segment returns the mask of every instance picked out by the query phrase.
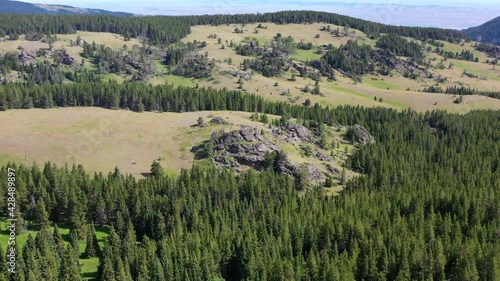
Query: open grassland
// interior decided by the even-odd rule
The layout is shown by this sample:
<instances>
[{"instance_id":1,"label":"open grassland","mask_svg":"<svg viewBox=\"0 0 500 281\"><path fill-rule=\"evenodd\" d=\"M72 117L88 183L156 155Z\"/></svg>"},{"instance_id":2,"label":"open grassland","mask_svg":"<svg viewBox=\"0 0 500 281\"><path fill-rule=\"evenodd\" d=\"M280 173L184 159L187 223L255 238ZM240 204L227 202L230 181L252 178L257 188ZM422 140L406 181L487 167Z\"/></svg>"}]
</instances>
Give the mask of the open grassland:
<instances>
[{"instance_id":1,"label":"open grassland","mask_svg":"<svg viewBox=\"0 0 500 281\"><path fill-rule=\"evenodd\" d=\"M0 52L8 52L15 51L21 48L27 51L36 51L40 49L40 48L44 48L48 49L49 47L48 43L43 43L39 41L29 41L24 39L24 36L20 36L20 40L8 40L0 41Z\"/></svg>"},{"instance_id":2,"label":"open grassland","mask_svg":"<svg viewBox=\"0 0 500 281\"><path fill-rule=\"evenodd\" d=\"M243 26L240 24L236 24L213 26L203 25L205 26L196 26L191 28L192 33L182 40L185 42L196 40L207 40L208 34L216 34L225 44L225 40L232 41L236 43L243 41L246 37L257 38L260 43L270 42L273 36L280 32L285 37L290 36L294 38L294 42L310 42L315 45L332 44L337 46L351 40L358 38L369 43L370 39L363 32L353 29L349 29L348 36L334 37L327 32L319 30L323 27L329 24L318 23L308 24L290 24L282 25L270 23L262 23L267 29L257 29L259 33L253 33L259 24L256 24L247 24ZM329 25L332 30L339 28L342 32L343 27L333 25ZM243 29L245 33L234 33L235 28ZM319 38L315 37L320 34Z\"/></svg>"},{"instance_id":3,"label":"open grassland","mask_svg":"<svg viewBox=\"0 0 500 281\"><path fill-rule=\"evenodd\" d=\"M160 163L167 171L176 172L182 168L190 168L193 162L193 155L190 151L191 147L208 138L212 131L235 129L242 125L256 126L264 129L264 124L251 121L249 117L251 113L235 112L154 113L149 112L137 113L122 110L118 111L96 108L59 108L53 109L11 110L0 113L0 125L4 132L0 136L0 166L14 160L30 165L33 161L42 164L47 161L52 161L59 165L76 163L84 165L90 172L110 172L117 166L124 173L130 173L138 177L149 172L151 163L156 159L162 159ZM221 116L234 125L229 126L211 125L204 128L189 126L196 124L198 117L203 117L208 122L211 116Z\"/></svg>"},{"instance_id":4,"label":"open grassland","mask_svg":"<svg viewBox=\"0 0 500 281\"><path fill-rule=\"evenodd\" d=\"M97 276L97 272L99 261L98 257L86 258L82 255L85 253L86 241L80 239L78 244L80 256L79 262L81 266L81 272L85 280L94 280ZM11 232L6 227L11 224L4 218L0 218L0 242L2 249L6 250ZM36 228L28 226L28 229L24 230L16 236L16 243L20 249L24 246L30 234L34 239L39 231ZM108 235L109 231L108 227L100 227L96 226L96 235L100 248L103 249L104 245L104 241ZM62 225L57 225L60 233L66 245L70 243L70 239L69 235L70 231L69 227ZM49 227L52 234L54 230L54 223Z\"/></svg>"},{"instance_id":5,"label":"open grassland","mask_svg":"<svg viewBox=\"0 0 500 281\"><path fill-rule=\"evenodd\" d=\"M319 103L325 106L332 106L346 104L368 106L381 106L399 109L412 108L418 111L423 111L437 109L445 109L452 112L466 112L476 109L500 109L500 100L477 95L465 96L463 104L454 104L456 98L452 95L418 92L418 82L409 79L393 77L374 77L378 80L372 80L373 77L363 79L363 83L354 83L351 79L339 77L338 81L331 82L324 80L320 82L321 96L305 93L301 90L307 85L312 89L314 85L313 80L297 77L295 81L289 81L289 77L269 78L255 73L250 81L244 81L243 90L249 93L254 93L274 101L286 101L298 104L303 103L306 99L310 99L312 103ZM238 79L227 75L218 75L215 81L199 81L200 85L223 89L221 88L238 89ZM382 98L382 102L378 102L378 98ZM224 66L219 69L229 69ZM377 96L377 101L373 100Z\"/></svg>"},{"instance_id":6,"label":"open grassland","mask_svg":"<svg viewBox=\"0 0 500 281\"><path fill-rule=\"evenodd\" d=\"M103 44L112 48L117 49L123 48L125 44L128 48L132 48L135 45L139 45L141 44L139 40L135 38L131 38L130 40L124 40L123 36L117 34L105 32L93 32L79 31L75 34L61 34L57 35L58 41L53 45L56 46L60 43L64 43L65 48L69 44L70 40L76 41L77 37L80 36L81 40L90 43L94 42L97 44Z\"/></svg>"}]
</instances>

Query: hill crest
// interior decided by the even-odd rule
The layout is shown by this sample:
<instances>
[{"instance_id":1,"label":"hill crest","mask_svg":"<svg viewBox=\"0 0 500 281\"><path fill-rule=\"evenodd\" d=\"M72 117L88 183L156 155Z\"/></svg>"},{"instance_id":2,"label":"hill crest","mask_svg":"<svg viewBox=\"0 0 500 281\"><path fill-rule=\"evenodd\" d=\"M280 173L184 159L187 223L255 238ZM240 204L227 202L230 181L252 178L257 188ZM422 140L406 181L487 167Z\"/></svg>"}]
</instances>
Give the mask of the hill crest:
<instances>
[{"instance_id":1,"label":"hill crest","mask_svg":"<svg viewBox=\"0 0 500 281\"><path fill-rule=\"evenodd\" d=\"M106 10L96 9L91 9L75 7L65 5L39 4L35 4L17 1L5 0L0 0L0 14L40 14L61 15L76 14L99 15L104 15L127 16L133 16L132 13L119 12L115 12Z\"/></svg>"}]
</instances>

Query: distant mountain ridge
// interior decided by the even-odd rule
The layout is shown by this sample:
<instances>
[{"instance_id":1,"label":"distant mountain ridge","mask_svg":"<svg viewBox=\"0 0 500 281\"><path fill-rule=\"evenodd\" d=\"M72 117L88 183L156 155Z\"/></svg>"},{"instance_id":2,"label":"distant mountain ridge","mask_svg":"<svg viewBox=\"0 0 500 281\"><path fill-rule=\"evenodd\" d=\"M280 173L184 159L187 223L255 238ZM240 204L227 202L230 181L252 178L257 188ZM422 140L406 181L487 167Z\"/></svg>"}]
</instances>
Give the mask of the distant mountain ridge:
<instances>
[{"instance_id":1,"label":"distant mountain ridge","mask_svg":"<svg viewBox=\"0 0 500 281\"><path fill-rule=\"evenodd\" d=\"M130 16L135 15L131 13L120 12L116 12L98 9L90 9L74 7L65 5L61 5L39 4L35 4L17 1L5 0L0 0L0 14L41 14L60 15L77 14L100 15Z\"/></svg>"},{"instance_id":2,"label":"distant mountain ridge","mask_svg":"<svg viewBox=\"0 0 500 281\"><path fill-rule=\"evenodd\" d=\"M474 40L482 42L489 43L497 45L500 45L500 16L499 16L479 26L466 29L462 30L462 33Z\"/></svg>"}]
</instances>

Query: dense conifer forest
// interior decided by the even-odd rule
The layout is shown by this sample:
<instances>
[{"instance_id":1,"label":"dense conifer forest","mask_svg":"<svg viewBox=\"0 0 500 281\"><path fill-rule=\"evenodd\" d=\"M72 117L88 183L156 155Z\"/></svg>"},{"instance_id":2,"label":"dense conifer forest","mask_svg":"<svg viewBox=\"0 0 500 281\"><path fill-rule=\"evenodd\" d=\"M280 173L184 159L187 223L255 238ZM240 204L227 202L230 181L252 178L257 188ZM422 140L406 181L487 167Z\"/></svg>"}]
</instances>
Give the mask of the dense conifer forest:
<instances>
[{"instance_id":1,"label":"dense conifer forest","mask_svg":"<svg viewBox=\"0 0 500 281\"><path fill-rule=\"evenodd\" d=\"M94 107L141 112L241 111L299 119L312 130L328 125L360 125L368 130L377 142L358 146L343 166L356 172L356 176L347 181L339 195L328 193L328 184L309 184L305 190L297 188L297 179L274 171L272 167L262 172L251 170L240 174L210 166L196 165L175 175L164 172L158 161L152 164L150 174L139 179L117 169L108 173L90 173L81 165L32 164L11 163L0 168L0 183L8 183L9 168L16 172L16 213L18 232L36 229L23 246L16 245L17 275L8 273L6 255L0 254L0 280L82 280L79 241L86 240L83 258L99 258L96 281L164 280L420 280L495 281L500 279L500 112L482 110L460 115L437 110L419 113L411 109L368 108L359 106L322 107L318 103L303 105L267 100L260 96L235 90L134 83L101 82L94 74L75 72L40 62L38 66L20 65L13 54L5 54L0 57L1 70L14 69L29 77L25 83L3 83L0 87L0 111L19 109L67 107ZM401 36L425 41L442 40L456 42L464 38L458 31L429 28L389 26L329 13L288 11L268 14L159 17L9 15L0 17L0 36L16 37L28 33L74 33L78 30L119 33L126 38L139 37L148 39L150 44L165 47L164 63L176 69L178 75L205 77L204 69L189 63L196 60L211 68L208 56L198 55L186 60L187 54L206 42L180 43L180 39L190 33L190 26L271 22L280 24L322 22L356 28L377 39L377 47L416 60L423 58L420 45ZM337 48L325 46L325 55L309 63L326 72L332 67L357 76L375 71L374 49L369 45L349 41ZM98 61L105 72L124 72L132 64L120 61L119 52L105 46L84 42L83 55ZM306 42L292 44L293 38L282 37L278 49L288 55L287 48L312 49ZM439 88L434 86L427 91L460 94L478 94L476 90L468 88ZM8 217L8 190L0 193L0 218ZM97 242L96 227L109 229L103 247ZM250 68L262 71L266 68L258 63L267 59L264 55L257 60L246 61ZM244 56L257 50L247 45L234 46ZM68 227L71 232L66 236L60 234L57 225ZM273 77L281 68L265 70ZM6 245L0 245L0 253L10 253ZM462 54L464 60L475 60L467 54ZM62 75L74 83L62 83ZM481 93L498 97L498 93Z\"/></svg>"},{"instance_id":2,"label":"dense conifer forest","mask_svg":"<svg viewBox=\"0 0 500 281\"><path fill-rule=\"evenodd\" d=\"M292 178L269 171L260 173L250 171L240 175L214 168L202 169L196 166L175 176L166 176L158 166L148 178L138 180L117 170L108 174L88 174L82 166L58 167L47 162L44 167L9 165L17 171L19 209L25 222L42 230L36 237L29 238L23 249L17 249L21 255L19 280L80 280L75 246L64 246L59 235L48 232L47 227L50 222L68 224L79 239L87 239L90 252L100 257L98 280L498 280L500 272L500 204L498 195L500 179L499 112L481 111L458 115L437 111L420 114L410 110L399 112L390 109L349 107L326 110L315 108L287 108L292 115L301 115L312 121L321 122L359 123L369 129L378 142L361 148L347 164L363 175L348 182L346 190L338 197L325 196L322 186L312 186L305 193L295 190ZM112 226L103 250L94 245L92 224ZM238 97L227 92L224 109L240 109L240 104L228 102ZM278 104L265 102L262 111L279 108ZM0 179L5 181L6 167L2 167ZM240 101L255 99L250 96L240 96ZM2 198L0 210L7 210ZM225 97L223 92L212 97ZM7 276L3 267L3 280Z\"/></svg>"}]
</instances>

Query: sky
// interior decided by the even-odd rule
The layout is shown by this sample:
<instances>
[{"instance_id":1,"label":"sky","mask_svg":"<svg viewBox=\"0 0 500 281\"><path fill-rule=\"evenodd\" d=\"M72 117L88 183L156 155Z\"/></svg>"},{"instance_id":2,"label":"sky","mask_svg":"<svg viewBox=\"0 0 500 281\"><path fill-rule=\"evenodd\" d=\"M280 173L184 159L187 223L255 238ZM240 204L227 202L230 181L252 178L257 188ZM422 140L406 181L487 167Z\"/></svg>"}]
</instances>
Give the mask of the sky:
<instances>
[{"instance_id":1,"label":"sky","mask_svg":"<svg viewBox=\"0 0 500 281\"><path fill-rule=\"evenodd\" d=\"M471 0L384 0L276 0L180 0L100 0L22 0L20 1L35 3L68 5L85 8L92 8L128 12L147 15L175 15L198 14L226 14L268 12L286 10L313 10L337 13L393 25L426 26L460 29L479 25L500 15L500 9L499 0L480 0L480 4Z\"/></svg>"}]
</instances>

